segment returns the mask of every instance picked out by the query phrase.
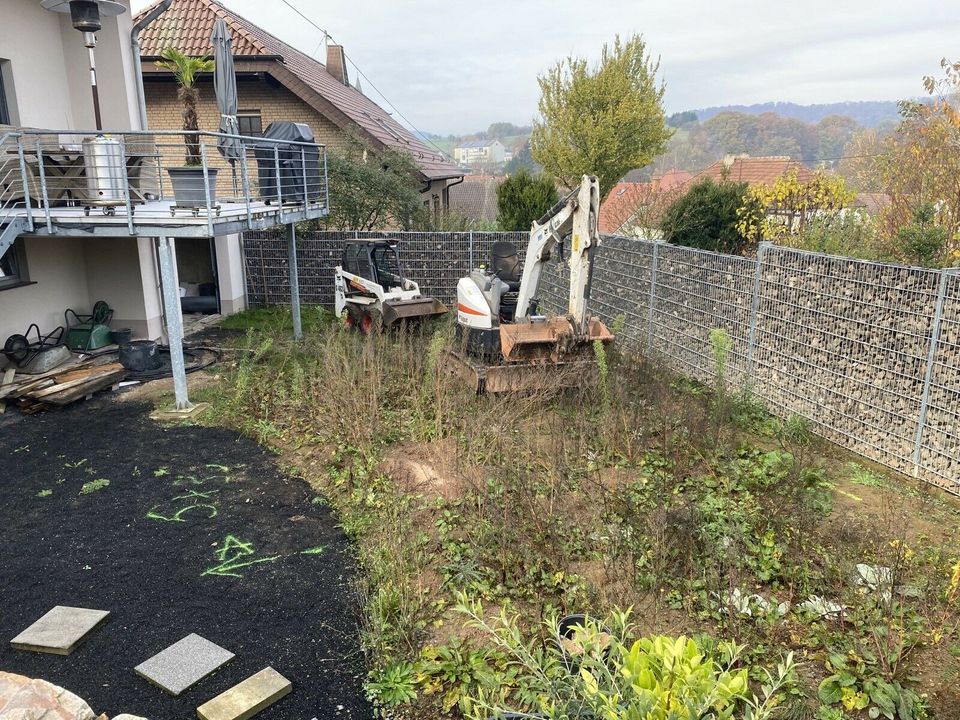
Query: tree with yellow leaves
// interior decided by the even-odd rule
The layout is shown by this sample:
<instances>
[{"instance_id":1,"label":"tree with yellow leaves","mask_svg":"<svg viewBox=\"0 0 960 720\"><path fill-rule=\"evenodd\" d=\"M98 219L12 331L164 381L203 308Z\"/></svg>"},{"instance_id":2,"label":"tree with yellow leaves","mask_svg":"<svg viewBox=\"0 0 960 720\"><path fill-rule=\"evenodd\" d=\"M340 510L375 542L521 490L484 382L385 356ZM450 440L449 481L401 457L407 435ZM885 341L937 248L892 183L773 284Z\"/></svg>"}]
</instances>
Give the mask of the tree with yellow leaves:
<instances>
[{"instance_id":1,"label":"tree with yellow leaves","mask_svg":"<svg viewBox=\"0 0 960 720\"><path fill-rule=\"evenodd\" d=\"M954 263L960 261L960 122L960 63L941 60L944 75L940 78L928 76L923 79L923 85L930 98L927 102L901 101L900 106L902 121L895 132L883 137L871 131L859 134L845 152L852 157L844 169L862 189L888 195L890 203L884 208L881 218L883 234L894 240L890 254L903 261L919 261L908 245L898 241L902 230L918 224L918 214L923 215L925 227L943 229L944 244L938 262L948 261Z\"/></svg>"},{"instance_id":2,"label":"tree with yellow leaves","mask_svg":"<svg viewBox=\"0 0 960 720\"><path fill-rule=\"evenodd\" d=\"M532 157L548 172L568 187L575 187L583 174L598 176L602 196L606 194L627 171L647 165L663 151L672 132L666 126L662 102L665 86L656 79L660 64L650 59L641 36L635 35L625 40L616 37L612 46L604 44L599 65L591 69L586 58L567 57L538 78L541 91L539 105L540 119L534 122L531 140Z\"/></svg>"},{"instance_id":3,"label":"tree with yellow leaves","mask_svg":"<svg viewBox=\"0 0 960 720\"><path fill-rule=\"evenodd\" d=\"M750 187L738 212L738 230L745 238L754 243L780 240L789 236L803 235L814 220L824 222L836 216L853 201L855 194L847 189L843 177L818 169L808 181L799 180L797 168L792 168L770 185L758 184Z\"/></svg>"}]
</instances>

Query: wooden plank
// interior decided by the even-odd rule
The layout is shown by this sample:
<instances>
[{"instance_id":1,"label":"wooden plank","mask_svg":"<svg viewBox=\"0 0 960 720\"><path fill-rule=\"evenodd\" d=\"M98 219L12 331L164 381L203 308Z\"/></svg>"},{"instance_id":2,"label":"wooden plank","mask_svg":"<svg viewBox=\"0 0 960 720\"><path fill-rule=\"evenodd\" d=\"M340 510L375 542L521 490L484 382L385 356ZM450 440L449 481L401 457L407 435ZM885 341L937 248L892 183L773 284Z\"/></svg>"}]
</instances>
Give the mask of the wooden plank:
<instances>
[{"instance_id":1,"label":"wooden plank","mask_svg":"<svg viewBox=\"0 0 960 720\"><path fill-rule=\"evenodd\" d=\"M87 384L99 384L99 381L109 379L108 384L112 384L118 376L124 375L125 371L118 363L113 366L106 366L85 371L77 371L77 376L38 391L29 393L28 396L34 399L39 399L77 387L83 386Z\"/></svg>"},{"instance_id":2,"label":"wooden plank","mask_svg":"<svg viewBox=\"0 0 960 720\"><path fill-rule=\"evenodd\" d=\"M87 397L98 391L109 387L115 382L122 378L125 374L125 370L121 370L102 377L98 377L71 388L66 389L60 392L51 394L43 397L43 402L61 406L69 404L82 398Z\"/></svg>"},{"instance_id":3,"label":"wooden plank","mask_svg":"<svg viewBox=\"0 0 960 720\"><path fill-rule=\"evenodd\" d=\"M0 382L0 387L4 387L13 383L14 377L16 372L16 368L10 367L5 370L3 377L2 382Z\"/></svg>"}]
</instances>

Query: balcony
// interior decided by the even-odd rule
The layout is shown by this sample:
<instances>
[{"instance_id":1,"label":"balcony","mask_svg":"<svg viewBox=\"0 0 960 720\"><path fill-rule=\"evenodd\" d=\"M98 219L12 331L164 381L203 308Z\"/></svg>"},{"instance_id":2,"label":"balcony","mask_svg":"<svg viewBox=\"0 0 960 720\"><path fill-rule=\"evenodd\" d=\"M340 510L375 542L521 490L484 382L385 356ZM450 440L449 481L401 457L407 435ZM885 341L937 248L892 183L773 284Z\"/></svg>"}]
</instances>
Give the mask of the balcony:
<instances>
[{"instance_id":1,"label":"balcony","mask_svg":"<svg viewBox=\"0 0 960 720\"><path fill-rule=\"evenodd\" d=\"M204 132L163 131L110 133L16 129L0 134L0 256L19 235L206 237L260 229L327 216L329 206L325 147L318 144ZM183 167L187 153L199 158L192 201L174 196L170 170ZM217 148L222 143L233 143L236 160L228 164Z\"/></svg>"}]
</instances>

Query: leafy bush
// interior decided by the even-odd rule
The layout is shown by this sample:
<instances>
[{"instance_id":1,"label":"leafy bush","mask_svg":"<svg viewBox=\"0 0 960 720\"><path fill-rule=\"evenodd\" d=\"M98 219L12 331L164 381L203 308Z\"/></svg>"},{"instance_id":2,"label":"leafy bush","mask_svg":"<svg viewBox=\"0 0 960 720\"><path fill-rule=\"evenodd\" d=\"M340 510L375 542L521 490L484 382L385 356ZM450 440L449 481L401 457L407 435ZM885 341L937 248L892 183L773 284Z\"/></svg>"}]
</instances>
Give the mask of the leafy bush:
<instances>
[{"instance_id":1,"label":"leafy bush","mask_svg":"<svg viewBox=\"0 0 960 720\"><path fill-rule=\"evenodd\" d=\"M660 224L664 239L673 244L727 253L741 253L749 244L738 229L738 209L744 204L747 188L747 183L715 182L708 177L691 185L689 190L666 209Z\"/></svg>"},{"instance_id":2,"label":"leafy bush","mask_svg":"<svg viewBox=\"0 0 960 720\"><path fill-rule=\"evenodd\" d=\"M518 619L503 612L489 621L481 604L460 594L458 610L468 616L470 625L480 630L509 657L518 669L516 682L525 692L513 699L524 704L523 712L536 712L552 720L593 716L610 720L698 720L702 718L762 720L770 716L795 667L791 654L777 668L775 673L758 668L753 671L763 677L760 696L751 693L748 680L751 670L740 662L741 647L704 638L653 636L630 641L631 630L626 613L617 613L603 624L587 621L568 650L572 658L565 663L559 644L524 640L518 626ZM504 712L480 695L476 704L492 715ZM555 633L556 619L552 618L545 623L549 634Z\"/></svg>"},{"instance_id":3,"label":"leafy bush","mask_svg":"<svg viewBox=\"0 0 960 720\"><path fill-rule=\"evenodd\" d=\"M949 237L947 229L941 225L935 225L936 209L932 203L923 203L914 210L913 219L911 223L899 229L897 237L901 250L907 261L925 267L934 267L942 264Z\"/></svg>"},{"instance_id":4,"label":"leafy bush","mask_svg":"<svg viewBox=\"0 0 960 720\"><path fill-rule=\"evenodd\" d=\"M558 201L559 197L552 179L544 175L532 176L524 168L501 183L497 189L498 211L498 226L501 231L529 231L532 222L538 219Z\"/></svg>"}]
</instances>

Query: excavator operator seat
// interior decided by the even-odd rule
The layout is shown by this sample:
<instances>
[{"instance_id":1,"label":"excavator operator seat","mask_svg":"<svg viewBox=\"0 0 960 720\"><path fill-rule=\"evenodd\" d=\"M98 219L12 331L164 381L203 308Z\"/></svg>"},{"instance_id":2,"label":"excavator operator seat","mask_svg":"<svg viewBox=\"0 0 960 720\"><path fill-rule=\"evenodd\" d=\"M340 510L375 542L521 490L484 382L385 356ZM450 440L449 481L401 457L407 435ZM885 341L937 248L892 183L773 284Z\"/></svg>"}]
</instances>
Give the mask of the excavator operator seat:
<instances>
[{"instance_id":1,"label":"excavator operator seat","mask_svg":"<svg viewBox=\"0 0 960 720\"><path fill-rule=\"evenodd\" d=\"M499 299L498 315L501 322L512 322L515 316L521 277L519 256L515 246L507 241L496 241L491 248L491 271L506 287L502 288Z\"/></svg>"}]
</instances>

